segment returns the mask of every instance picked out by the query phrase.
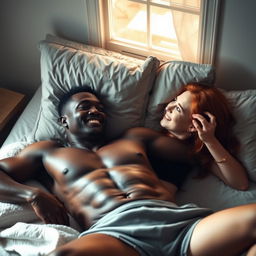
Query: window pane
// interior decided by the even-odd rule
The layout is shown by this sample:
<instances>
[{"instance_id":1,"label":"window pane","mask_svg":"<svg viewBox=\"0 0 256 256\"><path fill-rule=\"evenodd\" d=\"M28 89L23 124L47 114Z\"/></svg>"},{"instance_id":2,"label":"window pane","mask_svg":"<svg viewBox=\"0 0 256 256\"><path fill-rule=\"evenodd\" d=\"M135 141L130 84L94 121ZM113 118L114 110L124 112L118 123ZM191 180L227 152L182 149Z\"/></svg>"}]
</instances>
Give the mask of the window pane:
<instances>
[{"instance_id":1,"label":"window pane","mask_svg":"<svg viewBox=\"0 0 256 256\"><path fill-rule=\"evenodd\" d=\"M155 7L151 7L151 25L152 47L159 50L165 51L170 54L175 58L179 59L184 57L188 60L195 61L197 56L198 45L199 21L199 16L197 15L171 10L165 8Z\"/></svg>"},{"instance_id":2,"label":"window pane","mask_svg":"<svg viewBox=\"0 0 256 256\"><path fill-rule=\"evenodd\" d=\"M181 52L182 59L190 61L196 61L198 56L199 38L199 17L200 16L192 14L183 12L176 11L172 11L173 18L173 22L175 25L179 48Z\"/></svg>"},{"instance_id":3,"label":"window pane","mask_svg":"<svg viewBox=\"0 0 256 256\"><path fill-rule=\"evenodd\" d=\"M109 21L109 32L106 45L107 49L114 49L144 56L152 54L159 56L163 59L171 59L191 61L197 61L200 56L199 41L200 32L199 27L201 11L200 10L200 4L201 0L107 0L102 0L108 3L109 11L108 15Z\"/></svg>"},{"instance_id":4,"label":"window pane","mask_svg":"<svg viewBox=\"0 0 256 256\"><path fill-rule=\"evenodd\" d=\"M112 17L110 26L111 30L111 39L116 39L133 43L138 44L146 45L147 41L147 20L146 5L130 1L124 0L112 0Z\"/></svg>"},{"instance_id":5,"label":"window pane","mask_svg":"<svg viewBox=\"0 0 256 256\"><path fill-rule=\"evenodd\" d=\"M188 8L192 8L195 9L200 10L200 4L201 0L151 0L151 2L164 5L166 6L175 5L182 7Z\"/></svg>"},{"instance_id":6,"label":"window pane","mask_svg":"<svg viewBox=\"0 0 256 256\"><path fill-rule=\"evenodd\" d=\"M159 7L151 7L151 27L152 43L152 47L159 50L166 51L170 53L180 59L180 55L178 46L178 42L175 29L174 27L172 14L171 10Z\"/></svg>"}]
</instances>

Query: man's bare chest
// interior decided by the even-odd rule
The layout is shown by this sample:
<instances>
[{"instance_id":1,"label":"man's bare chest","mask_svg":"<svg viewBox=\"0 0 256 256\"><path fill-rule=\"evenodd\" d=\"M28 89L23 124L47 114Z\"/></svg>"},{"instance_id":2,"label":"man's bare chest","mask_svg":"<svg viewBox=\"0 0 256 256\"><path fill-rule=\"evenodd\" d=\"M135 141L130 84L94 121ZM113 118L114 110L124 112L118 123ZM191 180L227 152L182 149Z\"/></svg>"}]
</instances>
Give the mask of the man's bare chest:
<instances>
[{"instance_id":1,"label":"man's bare chest","mask_svg":"<svg viewBox=\"0 0 256 256\"><path fill-rule=\"evenodd\" d=\"M86 149L74 148L59 148L52 151L48 154L44 156L43 163L45 167L49 174L53 177L55 181L59 182L74 181L79 178L93 171L100 169L106 169L111 168L117 166L133 164L145 165L149 166L149 163L145 153L143 147L137 143L131 141L125 140L120 140L113 143L103 147L94 152Z\"/></svg>"}]
</instances>

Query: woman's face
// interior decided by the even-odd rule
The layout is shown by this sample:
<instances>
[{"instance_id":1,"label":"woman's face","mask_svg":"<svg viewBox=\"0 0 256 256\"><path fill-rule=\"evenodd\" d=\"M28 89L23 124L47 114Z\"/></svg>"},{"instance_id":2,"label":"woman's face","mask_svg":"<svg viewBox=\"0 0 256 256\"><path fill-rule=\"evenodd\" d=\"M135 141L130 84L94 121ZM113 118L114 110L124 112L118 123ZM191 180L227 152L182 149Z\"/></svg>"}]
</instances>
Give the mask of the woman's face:
<instances>
[{"instance_id":1,"label":"woman's face","mask_svg":"<svg viewBox=\"0 0 256 256\"><path fill-rule=\"evenodd\" d=\"M193 128L191 114L192 95L190 91L185 91L167 105L164 115L160 123L162 127L166 129L172 135L177 136L181 136L189 134L191 126Z\"/></svg>"}]
</instances>

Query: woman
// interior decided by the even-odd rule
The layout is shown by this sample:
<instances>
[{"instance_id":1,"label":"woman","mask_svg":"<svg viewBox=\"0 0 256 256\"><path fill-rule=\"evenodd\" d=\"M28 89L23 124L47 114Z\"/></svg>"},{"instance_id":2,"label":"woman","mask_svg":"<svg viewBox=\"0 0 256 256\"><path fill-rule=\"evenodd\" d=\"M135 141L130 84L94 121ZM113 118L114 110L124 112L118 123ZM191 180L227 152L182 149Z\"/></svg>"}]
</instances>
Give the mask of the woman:
<instances>
[{"instance_id":1,"label":"woman","mask_svg":"<svg viewBox=\"0 0 256 256\"><path fill-rule=\"evenodd\" d=\"M167 105L164 116L161 121L161 126L165 129L168 136L177 138L183 140L189 139L193 141L193 153L203 166L203 169L207 171L207 167L226 184L236 189L245 190L248 188L248 179L245 168L241 164L232 154L236 152L238 148L237 142L232 133L232 127L234 123L233 117L226 98L217 88L196 84L190 84L185 86L175 99ZM191 238L189 255L239 255L239 245L244 245L250 247L254 240L253 235L255 228L256 208L255 204L252 204L224 210L213 214L201 220L195 228ZM256 255L256 246L252 246L247 255L250 256ZM218 253L222 250L222 254Z\"/></svg>"},{"instance_id":2,"label":"woman","mask_svg":"<svg viewBox=\"0 0 256 256\"><path fill-rule=\"evenodd\" d=\"M164 116L160 123L165 130L166 134L171 137L175 137L182 140L190 139L194 145L193 150L194 155L199 161L203 168L204 173L210 170L225 183L233 188L240 190L246 190L248 187L248 180L245 168L240 163L232 154L236 153L238 149L238 143L232 132L234 120L226 98L217 88L196 84L189 84L183 88L181 92L166 107Z\"/></svg>"}]
</instances>

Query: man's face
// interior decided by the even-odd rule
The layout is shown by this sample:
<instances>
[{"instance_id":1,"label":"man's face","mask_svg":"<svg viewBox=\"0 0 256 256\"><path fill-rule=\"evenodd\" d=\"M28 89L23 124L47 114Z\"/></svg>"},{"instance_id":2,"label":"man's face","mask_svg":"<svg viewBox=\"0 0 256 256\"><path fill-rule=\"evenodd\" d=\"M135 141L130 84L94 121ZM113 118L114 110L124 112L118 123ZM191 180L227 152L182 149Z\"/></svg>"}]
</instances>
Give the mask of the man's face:
<instances>
[{"instance_id":1,"label":"man's face","mask_svg":"<svg viewBox=\"0 0 256 256\"><path fill-rule=\"evenodd\" d=\"M97 97L91 93L87 92L80 92L71 96L67 102L64 107L63 115L66 123L63 123L71 134L80 136L95 135L100 134L104 131L106 115L103 109L103 105L102 105Z\"/></svg>"}]
</instances>

